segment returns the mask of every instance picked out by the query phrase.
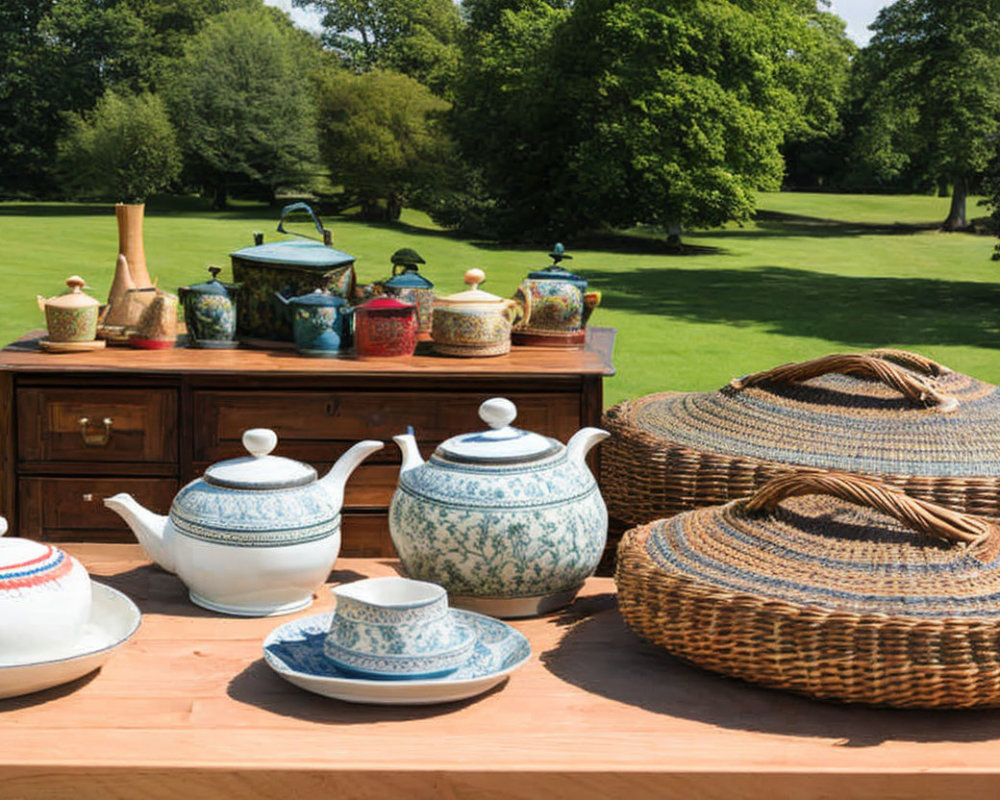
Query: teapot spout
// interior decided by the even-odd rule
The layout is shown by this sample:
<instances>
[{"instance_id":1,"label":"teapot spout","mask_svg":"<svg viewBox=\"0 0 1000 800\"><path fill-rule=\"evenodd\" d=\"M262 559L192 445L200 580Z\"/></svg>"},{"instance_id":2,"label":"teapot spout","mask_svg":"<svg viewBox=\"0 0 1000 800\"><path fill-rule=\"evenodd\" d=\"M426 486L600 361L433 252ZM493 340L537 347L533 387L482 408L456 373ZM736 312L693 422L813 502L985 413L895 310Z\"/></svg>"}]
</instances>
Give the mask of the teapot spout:
<instances>
[{"instance_id":1,"label":"teapot spout","mask_svg":"<svg viewBox=\"0 0 1000 800\"><path fill-rule=\"evenodd\" d=\"M327 490L331 506L339 511L343 503L344 489L348 478L361 462L371 454L384 446L383 442L375 440L364 440L355 444L346 452L342 455L320 482Z\"/></svg>"},{"instance_id":2,"label":"teapot spout","mask_svg":"<svg viewBox=\"0 0 1000 800\"><path fill-rule=\"evenodd\" d=\"M420 466L425 462L422 458L413 432L413 428L409 427L407 433L392 437L394 441L402 452L402 462L400 474L404 473L416 467Z\"/></svg>"},{"instance_id":3,"label":"teapot spout","mask_svg":"<svg viewBox=\"0 0 1000 800\"><path fill-rule=\"evenodd\" d=\"M172 542L168 537L169 517L155 514L138 503L130 494L120 493L104 499L104 505L121 516L129 526L148 556L165 570L171 573L175 571L174 560L171 546Z\"/></svg>"},{"instance_id":4,"label":"teapot spout","mask_svg":"<svg viewBox=\"0 0 1000 800\"><path fill-rule=\"evenodd\" d=\"M575 433L567 443L567 455L570 460L582 465L592 447L610 435L607 431L594 427L584 427Z\"/></svg>"}]
</instances>

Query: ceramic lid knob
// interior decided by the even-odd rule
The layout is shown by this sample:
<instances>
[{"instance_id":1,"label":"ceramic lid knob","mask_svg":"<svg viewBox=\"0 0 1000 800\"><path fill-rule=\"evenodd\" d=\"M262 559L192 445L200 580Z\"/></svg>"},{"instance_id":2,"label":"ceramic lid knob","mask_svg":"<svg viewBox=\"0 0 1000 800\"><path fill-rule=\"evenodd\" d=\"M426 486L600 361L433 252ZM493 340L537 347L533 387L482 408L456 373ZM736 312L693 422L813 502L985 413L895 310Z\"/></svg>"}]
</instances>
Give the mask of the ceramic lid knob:
<instances>
[{"instance_id":1,"label":"ceramic lid knob","mask_svg":"<svg viewBox=\"0 0 1000 800\"><path fill-rule=\"evenodd\" d=\"M79 276L75 275L65 280L67 285L75 293L80 293L85 285L84 279Z\"/></svg>"},{"instance_id":2,"label":"ceramic lid knob","mask_svg":"<svg viewBox=\"0 0 1000 800\"><path fill-rule=\"evenodd\" d=\"M477 288L479 284L485 281L486 276L484 271L478 268L470 268L464 275L464 283L470 286L473 290Z\"/></svg>"},{"instance_id":3,"label":"ceramic lid knob","mask_svg":"<svg viewBox=\"0 0 1000 800\"><path fill-rule=\"evenodd\" d=\"M517 415L516 405L506 398L492 398L483 402L479 409L480 418L492 428L497 429L508 427Z\"/></svg>"},{"instance_id":4,"label":"ceramic lid knob","mask_svg":"<svg viewBox=\"0 0 1000 800\"><path fill-rule=\"evenodd\" d=\"M266 456L276 447L277 441L277 435L273 430L264 428L258 428L245 431L242 438L243 446L254 456L260 458Z\"/></svg>"},{"instance_id":5,"label":"ceramic lid knob","mask_svg":"<svg viewBox=\"0 0 1000 800\"><path fill-rule=\"evenodd\" d=\"M0 516L0 536L2 536L7 532L8 528L8 523L5 517Z\"/></svg>"}]
</instances>

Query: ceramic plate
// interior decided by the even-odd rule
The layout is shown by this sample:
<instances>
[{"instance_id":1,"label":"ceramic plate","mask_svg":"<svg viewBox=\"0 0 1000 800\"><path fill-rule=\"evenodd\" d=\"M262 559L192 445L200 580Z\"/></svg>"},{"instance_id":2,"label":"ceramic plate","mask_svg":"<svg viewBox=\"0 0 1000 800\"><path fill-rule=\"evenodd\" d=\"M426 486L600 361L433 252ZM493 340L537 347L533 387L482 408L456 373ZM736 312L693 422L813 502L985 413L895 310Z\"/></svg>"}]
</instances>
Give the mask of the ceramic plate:
<instances>
[{"instance_id":1,"label":"ceramic plate","mask_svg":"<svg viewBox=\"0 0 1000 800\"><path fill-rule=\"evenodd\" d=\"M93 598L90 618L81 636L66 653L49 660L15 664L0 664L0 699L26 694L69 682L85 675L100 667L117 648L129 639L139 627L141 615L134 603L122 593L103 584L92 581Z\"/></svg>"},{"instance_id":2,"label":"ceramic plate","mask_svg":"<svg viewBox=\"0 0 1000 800\"><path fill-rule=\"evenodd\" d=\"M454 609L453 613L476 632L477 642L468 661L451 674L433 679L403 680L384 679L380 680L354 678L339 669L323 654L323 643L332 618L331 613L310 616L289 622L275 629L264 641L263 650L268 665L288 681L304 689L326 696L356 703L415 705L457 701L483 693L498 684L530 657L530 645L521 633L503 622L472 612Z\"/></svg>"}]
</instances>

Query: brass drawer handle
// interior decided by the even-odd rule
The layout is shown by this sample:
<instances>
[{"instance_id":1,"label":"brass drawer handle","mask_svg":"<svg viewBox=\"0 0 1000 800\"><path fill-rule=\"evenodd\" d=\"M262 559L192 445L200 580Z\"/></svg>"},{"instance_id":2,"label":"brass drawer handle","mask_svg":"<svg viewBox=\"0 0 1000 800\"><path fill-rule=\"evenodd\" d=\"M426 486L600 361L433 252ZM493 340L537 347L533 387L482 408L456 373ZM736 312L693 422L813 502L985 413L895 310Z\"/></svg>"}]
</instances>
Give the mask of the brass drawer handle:
<instances>
[{"instance_id":1,"label":"brass drawer handle","mask_svg":"<svg viewBox=\"0 0 1000 800\"><path fill-rule=\"evenodd\" d=\"M82 440L86 446L107 446L111 437L113 419L108 417L103 418L102 422L103 426L103 430L91 431L89 428L91 421L87 416L79 419Z\"/></svg>"}]
</instances>

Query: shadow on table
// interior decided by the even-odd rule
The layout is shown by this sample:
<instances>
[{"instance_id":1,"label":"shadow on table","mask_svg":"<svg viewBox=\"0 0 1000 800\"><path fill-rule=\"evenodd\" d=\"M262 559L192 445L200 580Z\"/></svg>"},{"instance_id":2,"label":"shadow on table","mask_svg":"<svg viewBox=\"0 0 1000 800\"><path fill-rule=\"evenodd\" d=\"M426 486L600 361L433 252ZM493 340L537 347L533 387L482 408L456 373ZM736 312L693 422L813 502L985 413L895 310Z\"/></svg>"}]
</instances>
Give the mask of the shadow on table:
<instances>
[{"instance_id":1,"label":"shadow on table","mask_svg":"<svg viewBox=\"0 0 1000 800\"><path fill-rule=\"evenodd\" d=\"M7 712L23 709L40 705L60 699L75 692L88 684L100 674L100 667L85 675L69 682L29 694L0 699L0 714Z\"/></svg>"},{"instance_id":2,"label":"shadow on table","mask_svg":"<svg viewBox=\"0 0 1000 800\"><path fill-rule=\"evenodd\" d=\"M267 666L262 657L251 664L230 681L227 693L232 699L277 714L317 723L335 725L368 724L375 722L401 722L430 718L455 713L503 689L505 681L481 695L461 701L422 706L387 706L358 704L320 696L288 683Z\"/></svg>"},{"instance_id":3,"label":"shadow on table","mask_svg":"<svg viewBox=\"0 0 1000 800\"><path fill-rule=\"evenodd\" d=\"M578 600L555 621L567 631L556 647L540 654L541 663L556 676L587 691L655 713L683 718L727 728L785 735L808 736L837 739L838 747L870 747L889 740L923 742L968 742L1000 739L1000 710L919 710L885 709L827 703L776 690L767 689L707 672L672 657L660 648L642 642L626 626L617 609L615 596L607 594Z\"/></svg>"}]
</instances>

